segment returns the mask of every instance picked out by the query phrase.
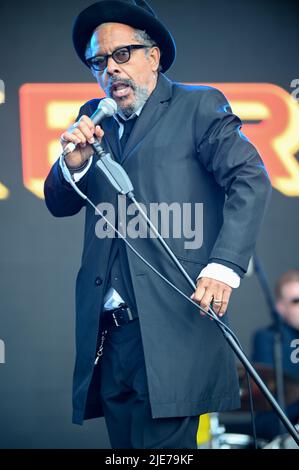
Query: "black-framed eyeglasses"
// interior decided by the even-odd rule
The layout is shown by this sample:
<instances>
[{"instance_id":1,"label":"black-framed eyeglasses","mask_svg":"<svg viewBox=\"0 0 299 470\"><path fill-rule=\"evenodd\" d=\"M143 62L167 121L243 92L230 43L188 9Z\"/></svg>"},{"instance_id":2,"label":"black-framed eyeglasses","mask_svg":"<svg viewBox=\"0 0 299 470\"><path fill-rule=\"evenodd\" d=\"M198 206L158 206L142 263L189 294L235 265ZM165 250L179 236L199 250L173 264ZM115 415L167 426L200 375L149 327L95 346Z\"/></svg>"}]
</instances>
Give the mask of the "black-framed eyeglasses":
<instances>
[{"instance_id":1,"label":"black-framed eyeglasses","mask_svg":"<svg viewBox=\"0 0 299 470\"><path fill-rule=\"evenodd\" d=\"M89 67L97 71L102 71L106 68L109 57L110 58L111 56L116 63L121 64L128 62L130 59L132 50L137 49L147 48L150 46L143 45L137 44L139 45L130 45L121 47L117 49L111 54L103 55L99 55L86 59L86 61Z\"/></svg>"}]
</instances>

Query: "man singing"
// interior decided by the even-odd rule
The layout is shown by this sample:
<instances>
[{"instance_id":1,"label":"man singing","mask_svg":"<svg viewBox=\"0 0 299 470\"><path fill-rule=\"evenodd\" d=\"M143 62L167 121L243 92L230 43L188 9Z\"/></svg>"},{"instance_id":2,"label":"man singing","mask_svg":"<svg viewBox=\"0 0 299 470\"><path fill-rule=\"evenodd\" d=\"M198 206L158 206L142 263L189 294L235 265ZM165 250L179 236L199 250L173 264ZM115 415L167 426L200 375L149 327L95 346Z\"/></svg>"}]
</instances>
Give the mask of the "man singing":
<instances>
[{"instance_id":1,"label":"man singing","mask_svg":"<svg viewBox=\"0 0 299 470\"><path fill-rule=\"evenodd\" d=\"M95 127L90 117L98 105L99 99L91 100L81 107L77 121L60 136L63 148L71 141L78 145L64 160L80 190L96 204L104 202L117 207L117 194L95 165L97 160L91 145L95 136L122 166L132 181L136 199L147 207L152 203L203 205L203 225L196 224L195 230L203 230L202 244L196 247L186 243L184 236L178 237L171 230L167 241L192 279L197 282L195 293L153 237L136 237L127 240L168 279L206 309L211 305L218 316L223 317L233 288L237 288L247 268L257 237L270 194L270 183L262 161L256 149L241 132L241 121L233 113L224 95L217 89L205 86L187 86L170 81L165 74L175 60L175 43L170 33L145 1L103 0L92 5L80 13L74 24L73 39L76 52L108 96L117 101L118 113ZM230 410L239 407L239 390L233 354L215 323L200 314L198 309L170 287L145 264L117 237L98 237L95 229L100 217L74 190L65 177L62 163L58 160L51 170L45 183L46 206L55 217L73 216L85 206L86 214L84 248L76 286L76 344L77 348L73 392L74 422L80 424L86 419L104 415L112 448L196 448L197 415L209 412ZM101 345L104 351L96 367L93 362ZM195 45L184 53L196 55Z\"/></svg>"}]
</instances>

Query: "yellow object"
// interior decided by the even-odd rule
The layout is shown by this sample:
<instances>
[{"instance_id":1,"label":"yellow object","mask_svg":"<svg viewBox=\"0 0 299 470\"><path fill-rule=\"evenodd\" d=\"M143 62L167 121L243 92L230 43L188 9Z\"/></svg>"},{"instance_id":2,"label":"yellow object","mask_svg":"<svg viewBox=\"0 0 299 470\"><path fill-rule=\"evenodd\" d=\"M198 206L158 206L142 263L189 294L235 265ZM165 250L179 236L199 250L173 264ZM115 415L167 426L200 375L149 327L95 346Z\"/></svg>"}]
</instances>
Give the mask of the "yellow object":
<instances>
[{"instance_id":1,"label":"yellow object","mask_svg":"<svg viewBox=\"0 0 299 470\"><path fill-rule=\"evenodd\" d=\"M199 424L197 432L197 445L199 446L206 443L210 441L211 435L210 417L208 413L203 415L199 416Z\"/></svg>"}]
</instances>

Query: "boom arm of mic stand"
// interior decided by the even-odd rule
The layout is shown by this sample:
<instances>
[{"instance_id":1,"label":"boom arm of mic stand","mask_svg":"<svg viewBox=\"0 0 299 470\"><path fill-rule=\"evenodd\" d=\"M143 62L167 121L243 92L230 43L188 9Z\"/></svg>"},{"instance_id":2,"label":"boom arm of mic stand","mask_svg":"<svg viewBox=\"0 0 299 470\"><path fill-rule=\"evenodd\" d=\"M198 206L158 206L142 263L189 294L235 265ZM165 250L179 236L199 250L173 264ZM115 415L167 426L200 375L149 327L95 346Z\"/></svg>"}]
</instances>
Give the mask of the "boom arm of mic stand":
<instances>
[{"instance_id":1,"label":"boom arm of mic stand","mask_svg":"<svg viewBox=\"0 0 299 470\"><path fill-rule=\"evenodd\" d=\"M155 234L165 250L171 258L194 290L196 289L196 285L158 231L147 216L140 205L135 199L133 191L134 189L129 177L121 165L112 160L110 154L106 154L98 142L92 145L100 158L96 164L97 168L103 173L106 178L119 193L128 196L136 206L144 219L151 229ZM216 322L222 333L234 352L246 369L276 412L281 420L299 446L299 435L296 429L292 424L279 405L265 384L255 370L251 363L234 338L220 323ZM217 315L210 306L209 311L215 319Z\"/></svg>"}]
</instances>

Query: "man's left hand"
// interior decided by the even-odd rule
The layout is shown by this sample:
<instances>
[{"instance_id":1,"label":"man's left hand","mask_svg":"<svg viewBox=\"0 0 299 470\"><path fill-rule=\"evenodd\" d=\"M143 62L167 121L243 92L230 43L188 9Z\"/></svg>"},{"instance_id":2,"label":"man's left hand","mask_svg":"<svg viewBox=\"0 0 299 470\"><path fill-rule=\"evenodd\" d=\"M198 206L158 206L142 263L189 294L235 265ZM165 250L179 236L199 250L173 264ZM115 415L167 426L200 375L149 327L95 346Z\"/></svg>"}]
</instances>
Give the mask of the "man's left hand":
<instances>
[{"instance_id":1,"label":"man's left hand","mask_svg":"<svg viewBox=\"0 0 299 470\"><path fill-rule=\"evenodd\" d=\"M197 302L200 306L206 310L208 310L210 303L213 309L218 316L223 316L226 312L231 293L232 293L232 288L228 285L220 281L210 278L206 277L198 278L196 290L192 295L191 299ZM205 313L199 312L203 315Z\"/></svg>"}]
</instances>

